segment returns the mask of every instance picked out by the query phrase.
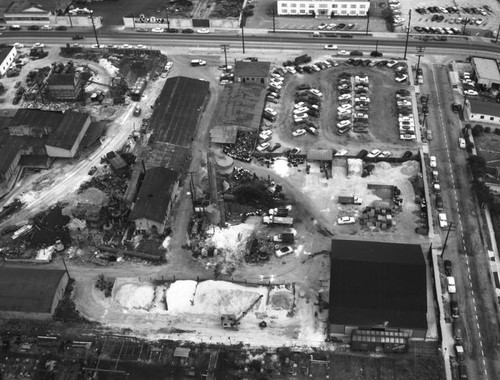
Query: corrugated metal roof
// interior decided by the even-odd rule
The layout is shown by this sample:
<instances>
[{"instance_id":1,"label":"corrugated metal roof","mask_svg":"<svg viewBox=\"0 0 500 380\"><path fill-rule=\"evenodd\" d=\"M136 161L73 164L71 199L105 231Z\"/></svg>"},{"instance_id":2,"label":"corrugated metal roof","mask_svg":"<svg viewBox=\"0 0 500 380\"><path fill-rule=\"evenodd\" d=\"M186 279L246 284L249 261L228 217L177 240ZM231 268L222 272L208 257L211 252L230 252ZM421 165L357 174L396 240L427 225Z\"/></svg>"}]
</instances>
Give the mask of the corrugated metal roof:
<instances>
[{"instance_id":1,"label":"corrugated metal roof","mask_svg":"<svg viewBox=\"0 0 500 380\"><path fill-rule=\"evenodd\" d=\"M43 313L50 313L56 290L62 278L67 273L63 270L57 270L55 269L45 270L26 268L0 267L0 310L8 312Z\"/></svg>"},{"instance_id":2,"label":"corrugated metal roof","mask_svg":"<svg viewBox=\"0 0 500 380\"><path fill-rule=\"evenodd\" d=\"M332 255L330 294L330 323L343 325L372 326L384 326L394 328L427 328L427 301L426 266L421 246L413 244L387 243L368 241L332 240Z\"/></svg>"},{"instance_id":3,"label":"corrugated metal roof","mask_svg":"<svg viewBox=\"0 0 500 380\"><path fill-rule=\"evenodd\" d=\"M333 158L333 150L331 149L309 149L307 153L307 160L314 161L331 161Z\"/></svg>"},{"instance_id":4,"label":"corrugated metal roof","mask_svg":"<svg viewBox=\"0 0 500 380\"><path fill-rule=\"evenodd\" d=\"M472 62L476 72L478 79L485 79L490 80L496 83L500 83L500 72L497 61L494 59L476 57L472 57Z\"/></svg>"},{"instance_id":5,"label":"corrugated metal roof","mask_svg":"<svg viewBox=\"0 0 500 380\"><path fill-rule=\"evenodd\" d=\"M178 172L162 167L158 167L147 170L129 219L131 221L144 218L150 220L160 223L164 221L171 197L174 186L178 178Z\"/></svg>"},{"instance_id":6,"label":"corrugated metal roof","mask_svg":"<svg viewBox=\"0 0 500 380\"><path fill-rule=\"evenodd\" d=\"M47 141L46 145L66 149L71 149L75 143L82 130L86 126L87 120L90 118L89 114L72 111L66 111L60 123L53 133L51 133Z\"/></svg>"},{"instance_id":7,"label":"corrugated metal roof","mask_svg":"<svg viewBox=\"0 0 500 380\"><path fill-rule=\"evenodd\" d=\"M500 117L500 104L492 101L485 101L468 97L467 99L470 104L470 110L472 114L488 115L491 116ZM486 123L490 120L485 120Z\"/></svg>"},{"instance_id":8,"label":"corrugated metal roof","mask_svg":"<svg viewBox=\"0 0 500 380\"><path fill-rule=\"evenodd\" d=\"M41 128L46 128L53 131L58 127L63 117L63 113L60 111L50 111L38 109L28 109L24 108L18 110L13 118L9 124L9 127L26 126Z\"/></svg>"},{"instance_id":9,"label":"corrugated metal roof","mask_svg":"<svg viewBox=\"0 0 500 380\"><path fill-rule=\"evenodd\" d=\"M250 77L265 78L269 76L270 66L270 62L258 61L259 62L236 61L235 65L234 72L235 77Z\"/></svg>"}]
</instances>

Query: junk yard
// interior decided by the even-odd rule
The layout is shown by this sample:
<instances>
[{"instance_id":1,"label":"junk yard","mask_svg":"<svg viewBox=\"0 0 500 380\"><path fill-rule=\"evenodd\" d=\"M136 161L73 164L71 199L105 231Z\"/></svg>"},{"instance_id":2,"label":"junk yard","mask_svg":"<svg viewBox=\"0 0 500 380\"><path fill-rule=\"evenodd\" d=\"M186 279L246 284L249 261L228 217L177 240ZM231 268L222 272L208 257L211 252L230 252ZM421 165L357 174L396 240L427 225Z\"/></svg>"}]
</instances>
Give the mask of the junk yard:
<instances>
[{"instance_id":1,"label":"junk yard","mask_svg":"<svg viewBox=\"0 0 500 380\"><path fill-rule=\"evenodd\" d=\"M228 66L223 54L200 48L196 56L177 49L161 50L145 45L95 45L70 43L65 46L3 46L21 62L1 79L4 91L0 96L1 190L0 235L1 276L0 313L5 361L2 371L33 378L137 378L220 378L443 379L445 362L440 354L441 332L439 303L453 301L434 294L433 277L443 266L431 258L429 233L449 225L429 207L439 193L430 174L426 130L418 124L426 111L413 83L411 62L377 56L365 60L320 50L311 55L282 50L280 54L256 52L254 58L230 51L234 65ZM452 371L458 371L461 358L452 356Z\"/></svg>"}]
</instances>

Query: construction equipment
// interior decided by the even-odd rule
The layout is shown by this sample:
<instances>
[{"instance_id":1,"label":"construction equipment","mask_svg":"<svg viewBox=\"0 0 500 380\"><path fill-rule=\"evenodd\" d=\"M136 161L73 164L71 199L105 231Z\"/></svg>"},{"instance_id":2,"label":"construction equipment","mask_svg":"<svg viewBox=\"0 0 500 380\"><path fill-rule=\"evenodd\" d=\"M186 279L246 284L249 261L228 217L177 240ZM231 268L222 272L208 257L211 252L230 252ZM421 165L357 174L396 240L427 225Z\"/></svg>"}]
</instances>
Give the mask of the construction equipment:
<instances>
[{"instance_id":1,"label":"construction equipment","mask_svg":"<svg viewBox=\"0 0 500 380\"><path fill-rule=\"evenodd\" d=\"M223 328L228 329L235 329L243 317L245 317L248 312L254 307L263 296L262 294L257 297L258 298L253 301L248 308L241 312L240 316L238 318L233 314L223 314L221 317L221 323Z\"/></svg>"}]
</instances>

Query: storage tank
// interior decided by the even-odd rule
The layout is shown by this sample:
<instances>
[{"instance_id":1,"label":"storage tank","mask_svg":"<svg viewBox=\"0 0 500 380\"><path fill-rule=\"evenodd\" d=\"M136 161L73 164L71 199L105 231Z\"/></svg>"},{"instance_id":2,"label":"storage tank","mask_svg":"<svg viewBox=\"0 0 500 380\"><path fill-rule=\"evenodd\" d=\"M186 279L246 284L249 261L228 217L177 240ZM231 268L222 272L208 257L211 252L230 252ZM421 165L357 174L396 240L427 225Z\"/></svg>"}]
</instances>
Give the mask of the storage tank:
<instances>
[{"instance_id":1,"label":"storage tank","mask_svg":"<svg viewBox=\"0 0 500 380\"><path fill-rule=\"evenodd\" d=\"M216 225L220 224L220 211L217 204L209 204L206 209L206 214L210 223Z\"/></svg>"},{"instance_id":2,"label":"storage tank","mask_svg":"<svg viewBox=\"0 0 500 380\"><path fill-rule=\"evenodd\" d=\"M215 160L215 166L218 174L231 174L233 171L234 166L234 162L233 158L223 155L225 156L216 156L214 162Z\"/></svg>"}]
</instances>

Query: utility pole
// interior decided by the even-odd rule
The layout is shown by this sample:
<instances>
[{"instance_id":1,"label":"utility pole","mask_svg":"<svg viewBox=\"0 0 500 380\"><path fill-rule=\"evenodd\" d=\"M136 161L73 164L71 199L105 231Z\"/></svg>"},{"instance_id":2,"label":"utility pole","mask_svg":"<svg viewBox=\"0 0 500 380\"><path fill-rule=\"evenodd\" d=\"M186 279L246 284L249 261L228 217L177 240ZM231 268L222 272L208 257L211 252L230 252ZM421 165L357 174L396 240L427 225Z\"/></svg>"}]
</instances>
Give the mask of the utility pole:
<instances>
[{"instance_id":1,"label":"utility pole","mask_svg":"<svg viewBox=\"0 0 500 380\"><path fill-rule=\"evenodd\" d=\"M418 58L416 72L417 70L417 74L418 73L420 66L420 61L422 56L424 56L423 52L425 49L424 47L420 46L418 46L417 49L417 56Z\"/></svg>"},{"instance_id":2,"label":"utility pole","mask_svg":"<svg viewBox=\"0 0 500 380\"><path fill-rule=\"evenodd\" d=\"M407 28L406 40L405 44L404 57L403 59L406 60L408 44L410 30L411 18L411 8L409 11L409 16Z\"/></svg>"},{"instance_id":3,"label":"utility pole","mask_svg":"<svg viewBox=\"0 0 500 380\"><path fill-rule=\"evenodd\" d=\"M367 23L365 35L368 35L369 29L369 27L370 13L371 12L367 11Z\"/></svg>"},{"instance_id":4,"label":"utility pole","mask_svg":"<svg viewBox=\"0 0 500 380\"><path fill-rule=\"evenodd\" d=\"M499 27L498 27L496 36L495 43L497 43L499 38L500 29L500 25L499 23Z\"/></svg>"},{"instance_id":5,"label":"utility pole","mask_svg":"<svg viewBox=\"0 0 500 380\"><path fill-rule=\"evenodd\" d=\"M63 256L61 256L62 261L65 268L65 270L68 276L68 280L72 280L72 277L71 277L66 264L65 260Z\"/></svg>"},{"instance_id":6,"label":"utility pole","mask_svg":"<svg viewBox=\"0 0 500 380\"><path fill-rule=\"evenodd\" d=\"M94 34L95 35L96 43L99 49L100 45L98 39L97 33L93 16L93 10L90 11L90 16L93 28Z\"/></svg>"},{"instance_id":7,"label":"utility pole","mask_svg":"<svg viewBox=\"0 0 500 380\"><path fill-rule=\"evenodd\" d=\"M442 258L447 244L448 239L453 223L454 222L450 222L449 226L445 240L442 250L441 255Z\"/></svg>"},{"instance_id":8,"label":"utility pole","mask_svg":"<svg viewBox=\"0 0 500 380\"><path fill-rule=\"evenodd\" d=\"M166 15L167 29L168 33L170 30L170 25L168 11L167 7L165 7Z\"/></svg>"},{"instance_id":9,"label":"utility pole","mask_svg":"<svg viewBox=\"0 0 500 380\"><path fill-rule=\"evenodd\" d=\"M245 27L241 26L242 36L242 50L244 54L245 52L245 48L244 33L244 28Z\"/></svg>"},{"instance_id":10,"label":"utility pole","mask_svg":"<svg viewBox=\"0 0 500 380\"><path fill-rule=\"evenodd\" d=\"M272 12L272 17L273 29L273 33L276 33L275 26L275 11L273 7ZM497 37L498 39L498 36Z\"/></svg>"},{"instance_id":11,"label":"utility pole","mask_svg":"<svg viewBox=\"0 0 500 380\"><path fill-rule=\"evenodd\" d=\"M229 44L222 44L220 45L224 52L225 64L225 68L226 70L228 66L227 57L227 49L229 48Z\"/></svg>"}]
</instances>

